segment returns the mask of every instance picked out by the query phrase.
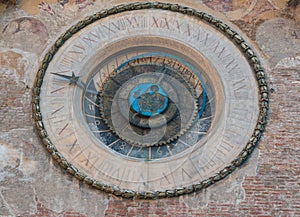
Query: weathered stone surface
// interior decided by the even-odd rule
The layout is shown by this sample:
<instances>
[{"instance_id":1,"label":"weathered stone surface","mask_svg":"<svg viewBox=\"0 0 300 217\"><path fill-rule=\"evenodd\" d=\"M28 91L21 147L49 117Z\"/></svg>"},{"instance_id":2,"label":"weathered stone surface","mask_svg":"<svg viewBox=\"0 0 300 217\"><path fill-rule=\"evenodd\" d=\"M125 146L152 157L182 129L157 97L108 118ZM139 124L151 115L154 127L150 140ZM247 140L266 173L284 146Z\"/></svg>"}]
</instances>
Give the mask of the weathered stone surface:
<instances>
[{"instance_id":1,"label":"weathered stone surface","mask_svg":"<svg viewBox=\"0 0 300 217\"><path fill-rule=\"evenodd\" d=\"M212 0L203 0L203 3L214 10L224 13L225 15L231 19L237 19L241 18L245 16L254 10L255 5L260 1L254 0L255 1L249 0L229 0L231 1L216 0L210 1Z\"/></svg>"},{"instance_id":2,"label":"weathered stone surface","mask_svg":"<svg viewBox=\"0 0 300 217\"><path fill-rule=\"evenodd\" d=\"M296 22L292 20L280 18L276 18L264 22L258 27L256 35L256 39L258 44L265 53L271 58L270 62L273 66L277 63L282 59L289 56L294 56L299 53L300 47L300 23ZM277 42L280 41L280 43Z\"/></svg>"},{"instance_id":3,"label":"weathered stone surface","mask_svg":"<svg viewBox=\"0 0 300 217\"><path fill-rule=\"evenodd\" d=\"M28 213L26 214L34 213L36 209L35 192L33 185L35 180L34 176L37 165L36 156L37 152L32 143L33 142L30 135L32 133L32 129L17 129L15 130L10 130L9 132L1 134L0 139L0 172L1 176L0 181L0 189L1 197L4 202L4 207L9 211L9 215L18 215Z\"/></svg>"},{"instance_id":4,"label":"weathered stone surface","mask_svg":"<svg viewBox=\"0 0 300 217\"><path fill-rule=\"evenodd\" d=\"M14 129L22 128L26 126L32 126L31 118L30 95L30 88L32 84L33 79L32 74L32 70L35 70L37 64L35 55L30 54L30 53L10 51L5 51L0 53L0 61L1 65L0 72L0 91L1 89L0 107L1 111L0 116L0 120L1 124L0 129L1 132L5 132Z\"/></svg>"},{"instance_id":5,"label":"weathered stone surface","mask_svg":"<svg viewBox=\"0 0 300 217\"><path fill-rule=\"evenodd\" d=\"M298 55L296 56L288 57L284 58L277 63L275 67L276 68L284 69L291 68L300 68L300 56Z\"/></svg>"},{"instance_id":6,"label":"weathered stone surface","mask_svg":"<svg viewBox=\"0 0 300 217\"><path fill-rule=\"evenodd\" d=\"M37 203L39 202L46 205L47 208L57 213L63 212L67 210L76 210L89 216L102 216L100 210L104 210L108 201L106 196L99 192L89 188L68 175L61 172L57 165L53 163L51 159L42 146L39 139L30 137L35 133L32 128L24 129L12 130L0 136L0 199L2 199L4 204L0 209L8 215L27 215L37 213Z\"/></svg>"},{"instance_id":7,"label":"weathered stone surface","mask_svg":"<svg viewBox=\"0 0 300 217\"><path fill-rule=\"evenodd\" d=\"M244 178L246 176L255 176L257 168L257 160L259 152L257 149L251 156L246 165L237 171L233 172L233 173L223 180L204 190L199 194L194 194L183 196L185 202L188 207L199 208L208 204L209 201L217 201L220 203L232 203L237 204L245 199L245 190L243 186Z\"/></svg>"},{"instance_id":8,"label":"weathered stone surface","mask_svg":"<svg viewBox=\"0 0 300 217\"><path fill-rule=\"evenodd\" d=\"M48 34L46 26L39 20L29 17L23 17L11 21L5 26L3 30L1 39L5 41L6 46L12 48L16 48L21 49L25 51L36 52L40 52L45 46L48 39Z\"/></svg>"}]
</instances>

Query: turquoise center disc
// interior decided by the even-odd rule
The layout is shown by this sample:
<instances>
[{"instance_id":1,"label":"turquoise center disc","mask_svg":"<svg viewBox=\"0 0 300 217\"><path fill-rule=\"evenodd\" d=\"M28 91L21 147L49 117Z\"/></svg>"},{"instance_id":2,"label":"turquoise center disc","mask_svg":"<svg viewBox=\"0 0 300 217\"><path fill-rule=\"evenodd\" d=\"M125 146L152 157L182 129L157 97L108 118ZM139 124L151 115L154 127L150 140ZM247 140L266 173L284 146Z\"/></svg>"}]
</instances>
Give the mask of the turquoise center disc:
<instances>
[{"instance_id":1,"label":"turquoise center disc","mask_svg":"<svg viewBox=\"0 0 300 217\"><path fill-rule=\"evenodd\" d=\"M136 86L130 91L129 98L129 102L131 109L132 109L136 112L144 116L151 117L160 114L167 108L168 104L168 97L163 88L158 85L150 83L143 83Z\"/></svg>"}]
</instances>

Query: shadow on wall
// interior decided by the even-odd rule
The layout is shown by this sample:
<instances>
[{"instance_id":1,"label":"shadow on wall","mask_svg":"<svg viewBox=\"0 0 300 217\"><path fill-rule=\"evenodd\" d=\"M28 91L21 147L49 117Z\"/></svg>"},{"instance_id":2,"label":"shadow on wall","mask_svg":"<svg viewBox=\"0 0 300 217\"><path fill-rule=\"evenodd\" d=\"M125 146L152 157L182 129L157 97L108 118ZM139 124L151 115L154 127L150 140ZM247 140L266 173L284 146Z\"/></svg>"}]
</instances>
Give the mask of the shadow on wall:
<instances>
[{"instance_id":1,"label":"shadow on wall","mask_svg":"<svg viewBox=\"0 0 300 217\"><path fill-rule=\"evenodd\" d=\"M300 0L289 0L287 4L289 8L290 7L296 8L297 6L300 2Z\"/></svg>"},{"instance_id":2,"label":"shadow on wall","mask_svg":"<svg viewBox=\"0 0 300 217\"><path fill-rule=\"evenodd\" d=\"M17 0L0 0L0 3L4 4L8 6L13 6L17 4Z\"/></svg>"}]
</instances>

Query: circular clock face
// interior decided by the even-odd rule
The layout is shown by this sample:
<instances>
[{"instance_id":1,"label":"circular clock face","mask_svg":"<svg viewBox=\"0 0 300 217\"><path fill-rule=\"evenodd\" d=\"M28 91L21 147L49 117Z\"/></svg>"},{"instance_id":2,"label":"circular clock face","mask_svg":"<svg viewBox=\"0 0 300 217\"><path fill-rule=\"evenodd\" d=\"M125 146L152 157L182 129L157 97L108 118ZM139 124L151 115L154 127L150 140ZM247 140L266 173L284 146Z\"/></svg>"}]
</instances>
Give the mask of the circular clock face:
<instances>
[{"instance_id":1,"label":"circular clock face","mask_svg":"<svg viewBox=\"0 0 300 217\"><path fill-rule=\"evenodd\" d=\"M97 188L124 197L153 198L176 196L200 190L224 178L245 161L257 143L263 131L268 111L268 90L263 70L257 57L241 36L224 23L205 13L182 6L164 3L132 3L101 11L74 25L56 41L45 56L37 75L33 96L33 111L38 131L49 151L62 167L79 179Z\"/></svg>"}]
</instances>

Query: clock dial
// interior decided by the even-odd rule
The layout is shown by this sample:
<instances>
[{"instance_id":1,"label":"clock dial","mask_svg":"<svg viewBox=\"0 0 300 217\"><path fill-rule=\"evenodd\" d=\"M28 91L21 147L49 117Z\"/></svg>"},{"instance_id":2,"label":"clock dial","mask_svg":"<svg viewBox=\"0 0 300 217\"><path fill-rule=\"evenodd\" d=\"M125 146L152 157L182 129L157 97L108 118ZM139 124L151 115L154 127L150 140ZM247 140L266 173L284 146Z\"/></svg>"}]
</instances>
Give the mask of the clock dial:
<instances>
[{"instance_id":1,"label":"clock dial","mask_svg":"<svg viewBox=\"0 0 300 217\"><path fill-rule=\"evenodd\" d=\"M62 36L56 42L46 55L37 75L33 100L33 110L40 136L49 151L62 167L79 179L97 188L124 197L152 198L176 196L200 190L225 177L243 163L258 142L266 122L268 106L268 90L263 70L258 59L253 51L238 34L222 22L206 14L187 7L162 3L135 3L119 6L94 14L71 28Z\"/></svg>"}]
</instances>

